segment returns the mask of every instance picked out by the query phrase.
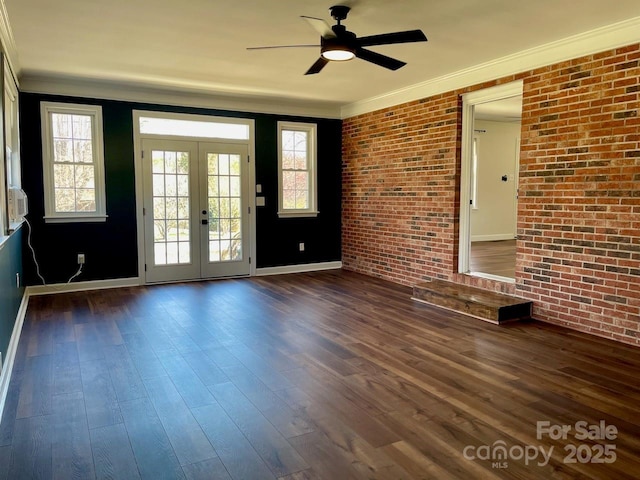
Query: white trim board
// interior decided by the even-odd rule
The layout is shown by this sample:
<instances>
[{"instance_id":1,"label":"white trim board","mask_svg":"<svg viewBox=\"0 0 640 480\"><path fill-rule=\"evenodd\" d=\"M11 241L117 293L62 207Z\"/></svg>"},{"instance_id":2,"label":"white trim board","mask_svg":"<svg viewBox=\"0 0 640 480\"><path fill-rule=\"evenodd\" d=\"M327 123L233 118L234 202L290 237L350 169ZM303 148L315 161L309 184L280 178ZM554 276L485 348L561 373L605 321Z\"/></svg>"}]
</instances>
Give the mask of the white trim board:
<instances>
[{"instance_id":1,"label":"white trim board","mask_svg":"<svg viewBox=\"0 0 640 480\"><path fill-rule=\"evenodd\" d=\"M32 286L26 287L27 296L35 296L62 293L95 290L115 288L138 286L142 285L140 277L131 277L129 278L124 278L105 280L77 282L72 283L52 284Z\"/></svg>"},{"instance_id":2,"label":"white trim board","mask_svg":"<svg viewBox=\"0 0 640 480\"><path fill-rule=\"evenodd\" d=\"M301 273L326 270L342 269L342 261L335 261L333 262L323 262L307 264L294 265L271 267L257 268L255 274L257 276L263 276L284 274L297 273Z\"/></svg>"},{"instance_id":3,"label":"white trim board","mask_svg":"<svg viewBox=\"0 0 640 480\"><path fill-rule=\"evenodd\" d=\"M1 42L7 57L7 61L13 77L18 86L18 73L20 69L18 61L18 54L16 45L4 0L0 0L0 42Z\"/></svg>"},{"instance_id":4,"label":"white trim board","mask_svg":"<svg viewBox=\"0 0 640 480\"><path fill-rule=\"evenodd\" d=\"M640 16L559 40L525 50L500 58L417 84L343 106L340 117L344 119L389 107L474 85L579 57L637 43L639 42Z\"/></svg>"},{"instance_id":5,"label":"white trim board","mask_svg":"<svg viewBox=\"0 0 640 480\"><path fill-rule=\"evenodd\" d=\"M0 375L0 421L2 420L3 412L11 378L12 371L22 329L28 305L29 296L25 288L19 309L17 314L9 344L4 361L2 373Z\"/></svg>"},{"instance_id":6,"label":"white trim board","mask_svg":"<svg viewBox=\"0 0 640 480\"><path fill-rule=\"evenodd\" d=\"M123 101L184 107L192 107L250 113L259 113L340 119L340 103L321 101L316 100L231 94L204 87L191 89L153 84L132 83L125 81L64 77L23 71L21 75L20 91L25 92Z\"/></svg>"}]
</instances>

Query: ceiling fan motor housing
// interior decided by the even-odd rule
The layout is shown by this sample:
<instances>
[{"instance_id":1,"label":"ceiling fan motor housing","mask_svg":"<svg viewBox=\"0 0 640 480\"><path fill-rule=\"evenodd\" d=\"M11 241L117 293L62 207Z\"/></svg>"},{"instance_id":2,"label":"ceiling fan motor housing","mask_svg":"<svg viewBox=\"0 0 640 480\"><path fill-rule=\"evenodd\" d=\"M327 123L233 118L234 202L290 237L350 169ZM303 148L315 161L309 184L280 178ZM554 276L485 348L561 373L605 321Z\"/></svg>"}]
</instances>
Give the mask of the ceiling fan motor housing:
<instances>
[{"instance_id":1,"label":"ceiling fan motor housing","mask_svg":"<svg viewBox=\"0 0 640 480\"><path fill-rule=\"evenodd\" d=\"M324 54L325 52L336 51L349 52L353 55L348 58L345 58L345 60L351 59L355 54L357 46L356 38L355 34L346 30L344 26L337 25L332 27L333 30L336 35L336 38L321 38L321 53Z\"/></svg>"},{"instance_id":2,"label":"ceiling fan motor housing","mask_svg":"<svg viewBox=\"0 0 640 480\"><path fill-rule=\"evenodd\" d=\"M346 19L348 14L351 9L350 7L342 5L335 5L337 6L332 6L330 9L330 13L333 19L334 18L338 23L339 24L342 20Z\"/></svg>"}]
</instances>

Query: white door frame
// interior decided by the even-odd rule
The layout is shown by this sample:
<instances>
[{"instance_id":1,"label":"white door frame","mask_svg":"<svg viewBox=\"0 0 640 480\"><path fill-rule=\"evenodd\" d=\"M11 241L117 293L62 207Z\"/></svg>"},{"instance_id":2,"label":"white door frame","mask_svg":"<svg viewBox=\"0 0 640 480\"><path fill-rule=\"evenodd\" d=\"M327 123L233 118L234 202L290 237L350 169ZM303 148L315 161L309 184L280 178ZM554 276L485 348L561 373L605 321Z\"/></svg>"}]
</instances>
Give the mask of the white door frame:
<instances>
[{"instance_id":1,"label":"white door frame","mask_svg":"<svg viewBox=\"0 0 640 480\"><path fill-rule=\"evenodd\" d=\"M238 143L247 145L249 153L249 172L248 184L250 188L248 195L249 220L250 262L250 276L254 276L256 272L256 233L255 178L255 123L253 119L177 113L158 111L133 110L134 162L136 206L136 219L138 266L138 281L140 285L146 284L145 275L145 237L143 211L144 205L143 196L142 139L147 138L204 142ZM209 122L242 124L247 126L249 130L249 138L245 140L237 140L225 138L195 137L159 135L140 134L140 117L150 117L202 121Z\"/></svg>"},{"instance_id":2,"label":"white door frame","mask_svg":"<svg viewBox=\"0 0 640 480\"><path fill-rule=\"evenodd\" d=\"M471 230L470 226L471 214L471 176L473 148L474 124L474 114L475 106L481 104L522 95L523 89L523 81L517 81L472 92L462 95L462 126L461 163L459 237L458 273L470 274L470 238ZM497 277L495 279L514 282L512 279ZM484 275L492 278L496 276Z\"/></svg>"}]
</instances>

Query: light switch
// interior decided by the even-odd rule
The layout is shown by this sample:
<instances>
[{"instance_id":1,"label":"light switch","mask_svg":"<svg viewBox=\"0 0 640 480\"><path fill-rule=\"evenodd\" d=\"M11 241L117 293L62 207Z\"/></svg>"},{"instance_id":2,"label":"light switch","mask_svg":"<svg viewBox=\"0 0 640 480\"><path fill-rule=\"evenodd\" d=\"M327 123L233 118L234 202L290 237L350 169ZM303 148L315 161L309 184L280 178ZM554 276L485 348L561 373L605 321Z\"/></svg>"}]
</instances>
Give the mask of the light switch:
<instances>
[{"instance_id":1,"label":"light switch","mask_svg":"<svg viewBox=\"0 0 640 480\"><path fill-rule=\"evenodd\" d=\"M259 206L264 206L266 205L265 201L265 197L263 196L260 196L256 197L256 206L261 207Z\"/></svg>"},{"instance_id":2,"label":"light switch","mask_svg":"<svg viewBox=\"0 0 640 480\"><path fill-rule=\"evenodd\" d=\"M261 184L256 184L256 193L262 193L262 188Z\"/></svg>"}]
</instances>

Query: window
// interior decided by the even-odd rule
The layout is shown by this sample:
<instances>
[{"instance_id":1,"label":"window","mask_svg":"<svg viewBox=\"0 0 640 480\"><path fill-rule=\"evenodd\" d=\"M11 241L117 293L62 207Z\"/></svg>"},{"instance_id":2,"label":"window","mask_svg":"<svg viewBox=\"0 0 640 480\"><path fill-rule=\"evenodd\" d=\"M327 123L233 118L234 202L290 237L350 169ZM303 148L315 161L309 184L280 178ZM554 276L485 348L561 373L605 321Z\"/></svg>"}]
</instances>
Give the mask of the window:
<instances>
[{"instance_id":1,"label":"window","mask_svg":"<svg viewBox=\"0 0 640 480\"><path fill-rule=\"evenodd\" d=\"M0 94L3 95L2 112L4 123L4 142L0 142L0 158L4 158L4 165L0 164L0 241L16 227L7 213L11 210L7 204L10 187L20 187L20 171L18 121L18 96L16 83L10 69L6 56L0 52ZM2 152L2 143L4 143L4 152Z\"/></svg>"},{"instance_id":2,"label":"window","mask_svg":"<svg viewBox=\"0 0 640 480\"><path fill-rule=\"evenodd\" d=\"M316 124L300 123L278 122L279 189L279 205L278 216L283 217L304 217L317 216L316 197Z\"/></svg>"},{"instance_id":3,"label":"window","mask_svg":"<svg viewBox=\"0 0 640 480\"><path fill-rule=\"evenodd\" d=\"M213 121L209 118L200 121L175 118L170 118L146 116L141 116L139 119L140 133L167 136L177 136L207 138L219 138L241 140L249 140L249 125L245 123L219 122Z\"/></svg>"},{"instance_id":4,"label":"window","mask_svg":"<svg viewBox=\"0 0 640 480\"><path fill-rule=\"evenodd\" d=\"M18 100L17 89L12 77L6 67L5 72L4 97L5 101L4 105L5 123L5 143L7 167L7 181L10 186L17 187L21 186L19 155L18 109Z\"/></svg>"},{"instance_id":5,"label":"window","mask_svg":"<svg viewBox=\"0 0 640 480\"><path fill-rule=\"evenodd\" d=\"M102 111L100 106L53 103L43 102L41 106L43 145L43 158L45 201L45 221L50 222L106 221L102 128Z\"/></svg>"}]
</instances>

